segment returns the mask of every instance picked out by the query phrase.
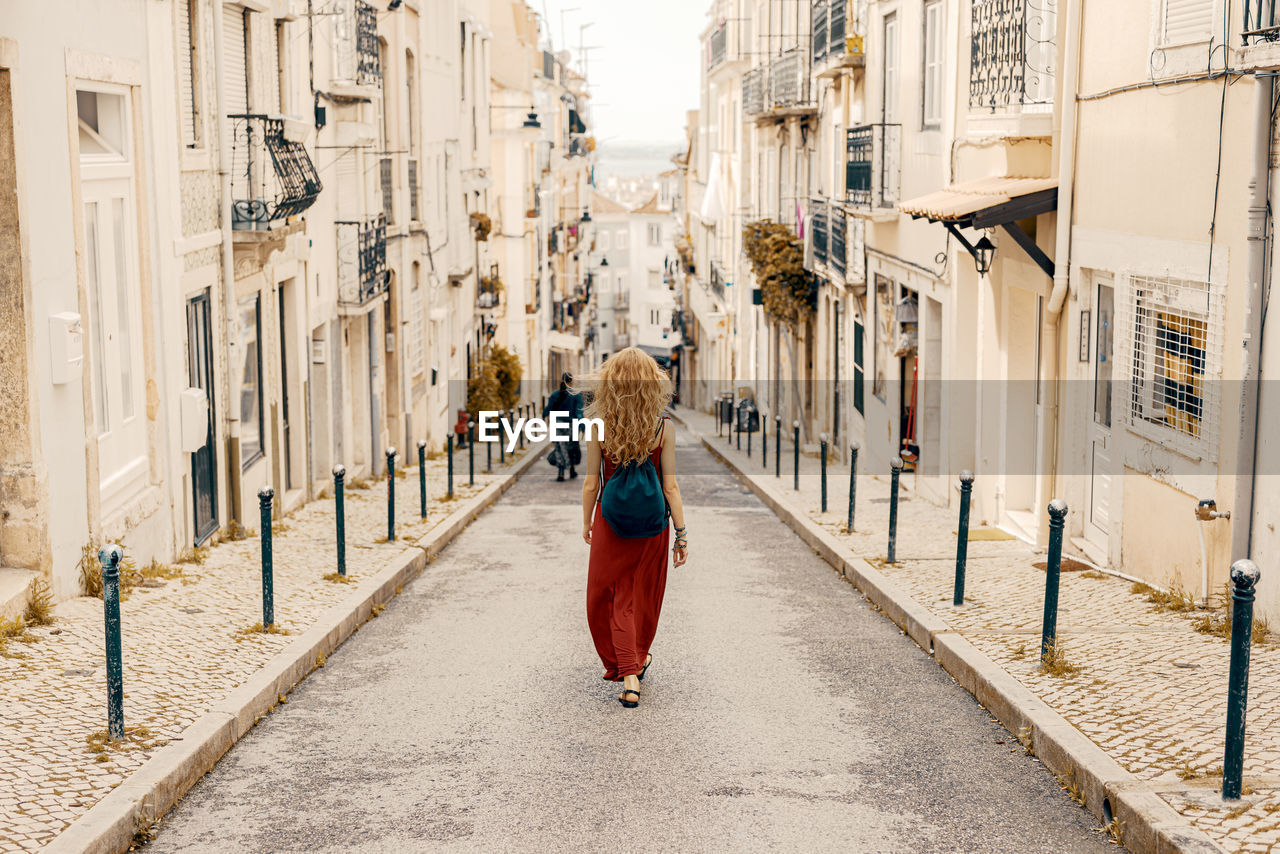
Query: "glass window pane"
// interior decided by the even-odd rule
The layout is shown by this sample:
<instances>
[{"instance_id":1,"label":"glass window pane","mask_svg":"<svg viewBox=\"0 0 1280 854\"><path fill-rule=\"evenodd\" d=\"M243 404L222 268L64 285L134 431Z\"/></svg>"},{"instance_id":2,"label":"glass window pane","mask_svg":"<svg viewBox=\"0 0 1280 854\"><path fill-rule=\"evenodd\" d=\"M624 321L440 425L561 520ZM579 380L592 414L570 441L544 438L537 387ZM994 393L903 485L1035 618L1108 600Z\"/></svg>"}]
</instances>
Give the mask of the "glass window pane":
<instances>
[{"instance_id":1,"label":"glass window pane","mask_svg":"<svg viewBox=\"0 0 1280 854\"><path fill-rule=\"evenodd\" d=\"M1096 369L1094 400L1094 419L1096 423L1107 427L1111 427L1111 406L1113 367L1112 357L1114 350L1114 295L1112 286L1101 285L1098 290L1098 299L1095 353Z\"/></svg>"},{"instance_id":2,"label":"glass window pane","mask_svg":"<svg viewBox=\"0 0 1280 854\"><path fill-rule=\"evenodd\" d=\"M85 220L86 270L90 323L94 418L99 437L109 431L107 416L107 393L105 385L105 354L104 325L102 317L102 288L100 275L98 206L95 201L85 204Z\"/></svg>"},{"instance_id":3,"label":"glass window pane","mask_svg":"<svg viewBox=\"0 0 1280 854\"><path fill-rule=\"evenodd\" d=\"M255 297L241 304L240 329L240 342L242 362L241 371L241 411L240 416L241 442L241 459L246 467L262 455L261 371L259 345L259 299Z\"/></svg>"},{"instance_id":4,"label":"glass window pane","mask_svg":"<svg viewBox=\"0 0 1280 854\"><path fill-rule=\"evenodd\" d=\"M121 387L122 419L132 418L134 414L134 393L133 351L131 331L132 321L129 296L132 290L132 282L129 275L126 209L123 196L112 199L112 227L114 238L117 309L116 323L118 339L118 355Z\"/></svg>"}]
</instances>

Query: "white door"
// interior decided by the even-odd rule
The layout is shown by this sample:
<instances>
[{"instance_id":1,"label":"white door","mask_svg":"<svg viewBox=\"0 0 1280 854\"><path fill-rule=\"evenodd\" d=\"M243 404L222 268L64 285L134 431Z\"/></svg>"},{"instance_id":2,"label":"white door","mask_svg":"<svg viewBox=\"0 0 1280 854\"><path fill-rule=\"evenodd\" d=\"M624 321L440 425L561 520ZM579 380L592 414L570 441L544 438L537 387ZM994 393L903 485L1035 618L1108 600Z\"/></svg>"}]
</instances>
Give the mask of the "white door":
<instances>
[{"instance_id":1,"label":"white door","mask_svg":"<svg viewBox=\"0 0 1280 854\"><path fill-rule=\"evenodd\" d=\"M1109 277L1096 279L1096 304L1093 321L1094 344L1093 349L1093 414L1090 427L1088 524L1085 528L1087 539L1106 550L1110 527L1110 513L1112 478L1111 438L1114 368L1114 346L1115 320L1113 280Z\"/></svg>"},{"instance_id":2,"label":"white door","mask_svg":"<svg viewBox=\"0 0 1280 854\"><path fill-rule=\"evenodd\" d=\"M122 501L147 477L147 459L142 332L133 173L128 102L123 93L82 91L77 94L84 238L86 299L88 306L90 383L99 460L99 485L104 513Z\"/></svg>"}]
</instances>

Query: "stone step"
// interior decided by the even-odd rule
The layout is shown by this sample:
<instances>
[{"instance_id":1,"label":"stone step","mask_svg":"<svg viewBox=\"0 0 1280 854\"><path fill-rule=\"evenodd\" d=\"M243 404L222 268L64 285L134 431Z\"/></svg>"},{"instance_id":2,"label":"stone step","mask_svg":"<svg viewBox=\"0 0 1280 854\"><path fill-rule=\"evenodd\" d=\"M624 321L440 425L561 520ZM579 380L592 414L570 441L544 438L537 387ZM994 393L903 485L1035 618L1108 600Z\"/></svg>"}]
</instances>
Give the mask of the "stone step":
<instances>
[{"instance_id":1,"label":"stone step","mask_svg":"<svg viewBox=\"0 0 1280 854\"><path fill-rule=\"evenodd\" d=\"M0 567L0 620L8 619L23 614L26 608L28 600L28 590L33 580L40 575L37 571L24 569Z\"/></svg>"}]
</instances>

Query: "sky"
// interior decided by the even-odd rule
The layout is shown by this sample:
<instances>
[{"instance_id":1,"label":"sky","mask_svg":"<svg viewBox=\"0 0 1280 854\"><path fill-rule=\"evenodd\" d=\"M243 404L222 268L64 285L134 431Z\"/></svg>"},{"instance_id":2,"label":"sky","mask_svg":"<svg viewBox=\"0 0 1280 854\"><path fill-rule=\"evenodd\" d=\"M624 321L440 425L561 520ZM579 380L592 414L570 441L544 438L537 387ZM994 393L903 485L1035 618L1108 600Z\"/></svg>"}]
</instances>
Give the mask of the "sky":
<instances>
[{"instance_id":1,"label":"sky","mask_svg":"<svg viewBox=\"0 0 1280 854\"><path fill-rule=\"evenodd\" d=\"M569 46L577 66L580 26L593 24L581 32L582 45L599 47L586 52L589 84L591 88L596 139L604 143L681 143L686 110L697 108L701 50L698 37L706 23L710 0L526 0L548 22L556 51Z\"/></svg>"}]
</instances>

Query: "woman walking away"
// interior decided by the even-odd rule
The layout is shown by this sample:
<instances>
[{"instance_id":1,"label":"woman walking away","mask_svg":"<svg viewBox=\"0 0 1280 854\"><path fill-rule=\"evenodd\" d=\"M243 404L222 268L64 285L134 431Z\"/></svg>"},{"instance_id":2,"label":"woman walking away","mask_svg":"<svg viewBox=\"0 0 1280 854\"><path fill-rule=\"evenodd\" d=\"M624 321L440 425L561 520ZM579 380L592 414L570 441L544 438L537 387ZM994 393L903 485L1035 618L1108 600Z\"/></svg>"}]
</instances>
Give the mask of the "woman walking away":
<instances>
[{"instance_id":1,"label":"woman walking away","mask_svg":"<svg viewBox=\"0 0 1280 854\"><path fill-rule=\"evenodd\" d=\"M571 422L582 417L582 397L571 390L570 385L574 379L570 373L565 372L558 390L549 397L542 414L544 419L557 412L566 414ZM576 439L572 438L573 434L571 429L569 439L553 442L554 447L548 457L550 463L558 469L557 481L564 481L566 467L572 479L577 477L576 466L581 463L581 450Z\"/></svg>"},{"instance_id":2,"label":"woman walking away","mask_svg":"<svg viewBox=\"0 0 1280 854\"><path fill-rule=\"evenodd\" d=\"M593 379L594 395L586 416L603 420L603 441L590 436L587 446L587 467L582 494L584 539L591 548L587 586L587 613L591 636L605 669L603 679L623 682L624 691L617 697L625 708L638 707L640 683L652 661L649 651L656 632L666 582L669 524L676 526L672 554L676 568L686 563L688 550L683 507L676 479L674 429L662 412L671 398L671 381L650 356L633 346L610 356Z\"/></svg>"}]
</instances>

